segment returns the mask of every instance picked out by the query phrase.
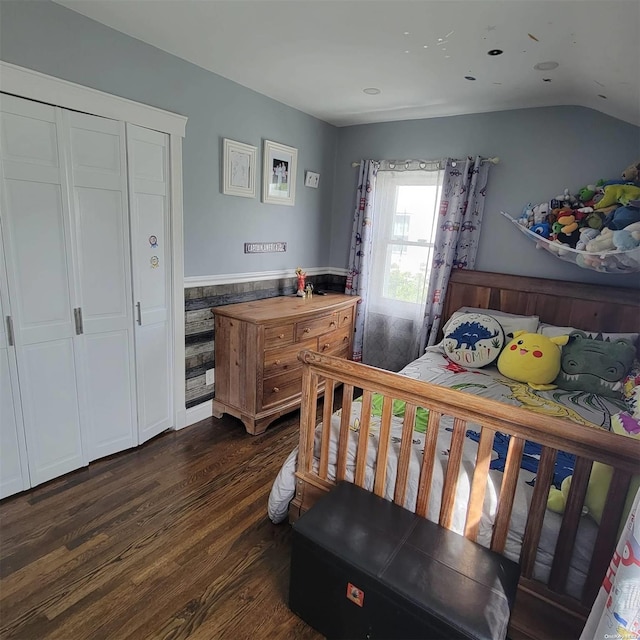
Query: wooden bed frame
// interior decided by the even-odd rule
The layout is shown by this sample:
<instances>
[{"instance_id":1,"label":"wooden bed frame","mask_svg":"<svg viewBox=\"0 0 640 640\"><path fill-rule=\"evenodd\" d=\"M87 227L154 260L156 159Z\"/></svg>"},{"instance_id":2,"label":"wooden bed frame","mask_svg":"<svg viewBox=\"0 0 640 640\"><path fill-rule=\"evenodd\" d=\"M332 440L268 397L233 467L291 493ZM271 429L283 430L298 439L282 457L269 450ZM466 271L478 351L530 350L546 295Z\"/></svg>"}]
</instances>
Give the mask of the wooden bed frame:
<instances>
[{"instance_id":1,"label":"wooden bed frame","mask_svg":"<svg viewBox=\"0 0 640 640\"><path fill-rule=\"evenodd\" d=\"M323 430L318 468L314 471L313 452L320 384L325 389L322 419L326 425L337 408L329 401L338 385L343 384L342 413L337 463L337 480L345 479L350 412L355 389L362 390L362 411L354 480L357 485L364 486L372 393L382 394L384 398L373 492L382 496L384 491L393 398L407 402L395 489L394 502L404 504L411 447L411 434L417 406L430 410L415 513L424 516L427 512L440 416L454 416L450 454L443 490L439 524L450 527L459 468L467 421L482 425L464 535L472 540L476 538L486 488L494 434L498 431L511 435L490 548L503 553L525 439L542 444L543 449L520 555L522 575L509 633L510 639L578 638L604 576L616 544L624 503L632 474L640 472L640 441L446 388L349 361L304 351L299 356L303 363L301 423L295 498L290 507L290 521L294 520L334 485L328 478L329 450L329 430ZM613 332L639 331L640 290L606 288L525 277L470 271L453 271L444 306L443 321L461 306L489 308L517 314L538 315L541 322L590 330ZM615 468L584 590L579 600L563 594L592 463L597 460ZM556 547L549 579L546 584L533 579L534 564L558 449L577 455L571 488Z\"/></svg>"}]
</instances>

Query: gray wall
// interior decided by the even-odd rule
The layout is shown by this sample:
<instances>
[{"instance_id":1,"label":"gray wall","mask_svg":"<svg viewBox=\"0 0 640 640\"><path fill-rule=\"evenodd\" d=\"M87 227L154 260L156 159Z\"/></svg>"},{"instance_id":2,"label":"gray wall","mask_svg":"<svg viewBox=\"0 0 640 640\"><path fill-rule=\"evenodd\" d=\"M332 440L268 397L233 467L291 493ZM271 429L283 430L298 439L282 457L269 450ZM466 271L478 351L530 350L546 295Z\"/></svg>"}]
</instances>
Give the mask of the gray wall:
<instances>
[{"instance_id":1,"label":"gray wall","mask_svg":"<svg viewBox=\"0 0 640 640\"><path fill-rule=\"evenodd\" d=\"M328 239L337 135L336 128L146 44L102 25L52 2L0 0L0 59L113 94L188 116L187 133L183 149L185 264L185 275L190 276L291 269L299 265L309 268L329 266L329 243L320 241L322 236ZM224 137L258 146L260 166L262 139L270 139L299 149L295 207L261 204L259 196L254 199L221 195L221 144ZM287 241L287 253L244 255L243 243L247 241ZM305 168L321 173L320 189L312 189L302 186ZM263 174L259 165L258 178Z\"/></svg>"},{"instance_id":2,"label":"gray wall","mask_svg":"<svg viewBox=\"0 0 640 640\"><path fill-rule=\"evenodd\" d=\"M589 109L577 107L551 107L358 126L341 128L339 134L332 230L331 265L342 266L348 261L349 241L358 169L351 169L351 162L363 159L434 159L448 156L460 158L470 155L500 156L500 164L491 168L476 269L481 270L566 280L569 286L572 281L589 282L640 288L639 274L612 275L593 272L562 261L539 249L498 213L503 210L517 217L528 202L537 203L547 200L568 188L572 191L601 178L617 178L623 169L640 157L640 128Z\"/></svg>"},{"instance_id":3,"label":"gray wall","mask_svg":"<svg viewBox=\"0 0 640 640\"><path fill-rule=\"evenodd\" d=\"M567 280L640 287L638 275L613 276L580 269L539 251L497 212L505 210L517 216L527 202L542 202L567 188L574 189L600 178L616 177L625 166L640 157L640 129L586 108L568 107L532 109L348 127L338 129L50 2L0 0L0 59L188 116L187 135L184 144L184 192L185 276L291 269L297 266L346 268L357 172L349 164L362 158L437 158L446 156L499 155L502 163L492 167L477 265L478 269ZM260 147L265 137L299 149L296 207L265 205L256 200L220 194L220 147L224 136ZM288 241L288 253L243 255L244 241ZM303 187L304 169L319 171L322 177L318 190Z\"/></svg>"}]
</instances>

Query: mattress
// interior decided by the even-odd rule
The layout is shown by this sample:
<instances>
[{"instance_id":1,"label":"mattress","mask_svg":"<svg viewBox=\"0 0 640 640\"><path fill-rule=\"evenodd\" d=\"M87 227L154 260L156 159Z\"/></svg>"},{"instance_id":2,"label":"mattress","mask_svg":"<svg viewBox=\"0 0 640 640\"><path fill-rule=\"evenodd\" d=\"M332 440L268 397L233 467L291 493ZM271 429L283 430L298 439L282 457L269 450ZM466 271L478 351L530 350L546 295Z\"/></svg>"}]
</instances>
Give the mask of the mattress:
<instances>
[{"instance_id":1,"label":"mattress","mask_svg":"<svg viewBox=\"0 0 640 640\"><path fill-rule=\"evenodd\" d=\"M558 389L544 392L534 391L526 385L503 377L495 368L465 369L447 359L439 346L429 348L423 356L405 367L399 374L521 407L546 415L550 415L597 427L610 429L610 416L620 411L624 406L615 400L581 392L571 392ZM526 443L504 554L510 559L518 561L540 453L539 445ZM487 489L477 542L489 547L496 514L502 473L509 437L498 433L495 439ZM475 465L479 427L469 422L464 444L451 529L463 533L472 476ZM581 519L568 577L567 592L577 597L584 582L597 532L597 524L587 515ZM269 499L268 512L270 519L276 523L286 520L289 502L295 495L296 448L285 461L273 485ZM437 442L438 462L433 471L432 490L427 517L437 523L452 433L453 420L449 415L441 418ZM547 582L562 516L546 510L534 571L534 578ZM412 448L406 496L404 507L415 512L419 473L425 441L426 417L420 410L412 436ZM392 501L402 435L402 406L394 406L390 440L385 497ZM381 418L374 398L368 443L365 488L371 490L373 486ZM353 482L362 403L355 400L351 408L346 480ZM333 414L330 427L329 480L335 480L338 438L341 416L341 409ZM554 484L559 485L563 478L572 473L574 457L559 453L554 474ZM316 429L315 448L315 465L318 461L323 424Z\"/></svg>"}]
</instances>

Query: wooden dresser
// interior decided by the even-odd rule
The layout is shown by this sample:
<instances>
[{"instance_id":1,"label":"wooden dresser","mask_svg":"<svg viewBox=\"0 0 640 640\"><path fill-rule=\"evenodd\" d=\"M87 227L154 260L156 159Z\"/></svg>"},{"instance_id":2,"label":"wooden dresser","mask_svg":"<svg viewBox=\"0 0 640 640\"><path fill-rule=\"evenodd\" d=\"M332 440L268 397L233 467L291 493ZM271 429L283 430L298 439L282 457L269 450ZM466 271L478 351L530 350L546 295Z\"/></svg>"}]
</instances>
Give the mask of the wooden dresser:
<instances>
[{"instance_id":1,"label":"wooden dresser","mask_svg":"<svg viewBox=\"0 0 640 640\"><path fill-rule=\"evenodd\" d=\"M227 413L241 419L250 435L263 433L270 423L282 415L300 406L302 369L296 355L304 348L344 358L351 356L355 316L355 306L360 298L336 293L329 293L323 296L315 295L309 298L280 297L223 306L214 308L215 322L215 397L213 401L213 415L218 418Z\"/></svg>"}]
</instances>

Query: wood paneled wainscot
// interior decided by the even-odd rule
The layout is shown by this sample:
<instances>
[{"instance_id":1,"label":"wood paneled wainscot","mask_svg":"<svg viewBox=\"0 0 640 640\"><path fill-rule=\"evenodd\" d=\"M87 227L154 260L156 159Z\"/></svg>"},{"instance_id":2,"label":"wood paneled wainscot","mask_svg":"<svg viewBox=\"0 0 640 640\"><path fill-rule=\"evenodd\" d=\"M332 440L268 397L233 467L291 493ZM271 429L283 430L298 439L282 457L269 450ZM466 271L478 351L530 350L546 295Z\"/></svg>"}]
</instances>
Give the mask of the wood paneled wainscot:
<instances>
[{"instance_id":1,"label":"wood paneled wainscot","mask_svg":"<svg viewBox=\"0 0 640 640\"><path fill-rule=\"evenodd\" d=\"M303 348L348 359L351 355L355 316L355 306L360 298L336 293L330 293L324 296L316 295L309 298L301 298L294 296L273 298L223 306L212 309L215 316L215 397L213 401L213 415L218 418L227 413L240 419L250 434L256 435L264 432L270 423L282 415L300 406L302 368L297 355Z\"/></svg>"}]
</instances>

